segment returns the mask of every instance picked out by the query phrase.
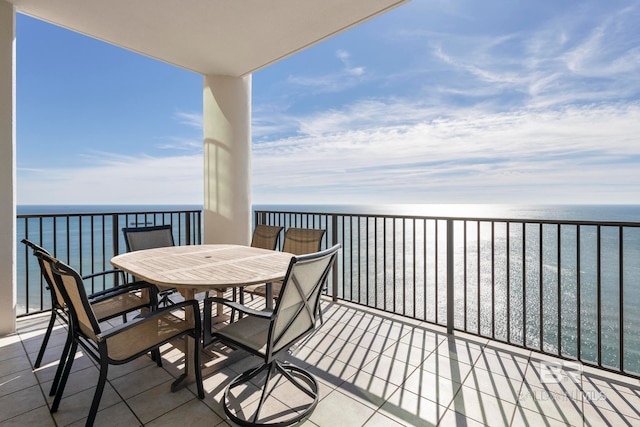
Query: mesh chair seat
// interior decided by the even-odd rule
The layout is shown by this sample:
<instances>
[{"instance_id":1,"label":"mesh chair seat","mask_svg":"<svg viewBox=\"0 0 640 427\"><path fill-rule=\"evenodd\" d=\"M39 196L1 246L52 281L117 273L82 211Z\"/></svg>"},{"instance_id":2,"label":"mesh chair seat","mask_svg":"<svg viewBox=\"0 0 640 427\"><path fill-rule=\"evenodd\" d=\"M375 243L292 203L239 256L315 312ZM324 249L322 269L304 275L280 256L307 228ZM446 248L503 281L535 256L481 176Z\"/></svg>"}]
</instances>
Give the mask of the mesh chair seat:
<instances>
[{"instance_id":1,"label":"mesh chair seat","mask_svg":"<svg viewBox=\"0 0 640 427\"><path fill-rule=\"evenodd\" d=\"M109 336L106 340L108 351L108 357L113 361L124 361L142 352L147 351L159 342L164 342L189 331L193 329L193 325L191 325L183 318L176 316L170 312L166 312L150 318L144 318L137 323L135 328L130 328L120 333Z\"/></svg>"},{"instance_id":2,"label":"mesh chair seat","mask_svg":"<svg viewBox=\"0 0 640 427\"><path fill-rule=\"evenodd\" d=\"M218 332L219 336L229 340L233 341L253 350L254 352L264 356L266 351L266 345L270 324L270 320L253 316L248 316L226 325L222 330Z\"/></svg>"}]
</instances>

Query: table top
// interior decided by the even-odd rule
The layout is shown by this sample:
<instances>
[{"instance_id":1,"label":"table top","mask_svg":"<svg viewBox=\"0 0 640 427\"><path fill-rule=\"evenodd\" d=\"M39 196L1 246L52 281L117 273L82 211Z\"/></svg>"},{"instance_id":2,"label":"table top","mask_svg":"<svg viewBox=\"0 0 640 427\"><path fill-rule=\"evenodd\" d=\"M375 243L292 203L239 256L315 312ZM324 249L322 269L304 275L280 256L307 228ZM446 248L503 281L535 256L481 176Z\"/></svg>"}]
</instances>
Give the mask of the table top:
<instances>
[{"instance_id":1,"label":"table top","mask_svg":"<svg viewBox=\"0 0 640 427\"><path fill-rule=\"evenodd\" d=\"M168 287L196 289L203 290L257 284L282 280L286 274L289 263L293 254L239 245L214 244L212 245L197 245L177 246L143 250L117 255L111 259L112 265L133 275L140 280L144 280L157 285Z\"/></svg>"}]
</instances>

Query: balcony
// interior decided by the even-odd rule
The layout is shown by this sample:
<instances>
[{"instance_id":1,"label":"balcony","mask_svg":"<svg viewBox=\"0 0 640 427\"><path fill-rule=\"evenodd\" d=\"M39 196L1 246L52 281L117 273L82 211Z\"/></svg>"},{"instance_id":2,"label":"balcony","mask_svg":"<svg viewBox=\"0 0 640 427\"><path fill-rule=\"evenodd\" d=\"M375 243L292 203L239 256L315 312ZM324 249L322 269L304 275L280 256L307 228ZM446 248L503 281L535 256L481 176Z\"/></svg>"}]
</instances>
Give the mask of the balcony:
<instances>
[{"instance_id":1,"label":"balcony","mask_svg":"<svg viewBox=\"0 0 640 427\"><path fill-rule=\"evenodd\" d=\"M321 401L304 425L330 426L339 424L347 426L454 425L554 425L638 425L640 421L640 383L637 379L588 367L579 372L565 370L563 375L549 375L548 368L563 365L563 360L459 332L449 336L442 327L346 302L334 303L325 298L322 304L325 322L319 330L291 351L291 361L309 369L319 380ZM17 334L0 338L0 425L81 425L87 414L98 370L91 359L79 353L59 410L53 417L47 409L52 399L47 396L66 332L61 324L57 328L40 369L31 370L48 320L47 315L32 315L19 318ZM160 369L147 357L111 370L96 425L173 425L186 419L192 425L228 425L220 401L222 392L231 379L254 362L251 358L244 359L204 379L206 398L200 402L193 387L171 394L169 385L182 369L182 353L169 345L162 348L164 366ZM279 405L295 404L295 400L284 390L277 390ZM274 405L271 410L277 413L283 407Z\"/></svg>"},{"instance_id":2,"label":"balcony","mask_svg":"<svg viewBox=\"0 0 640 427\"><path fill-rule=\"evenodd\" d=\"M637 243L637 223L597 223L527 220L442 218L257 211L255 222L327 229L326 246L340 241L343 249L322 304L325 322L319 330L291 351L291 361L309 369L320 380L321 401L305 425L391 426L399 425L639 425L640 387L632 327L635 319L628 305L634 300L631 256ZM46 298L32 297L25 310L34 314L19 317L17 334L0 338L0 423L56 425L80 424L87 413L98 368L80 352L58 413L50 416L48 392L66 331L59 325L39 370L32 369L49 316L37 312L46 308ZM183 353L169 345L163 347L164 368L158 368L148 357L112 370L96 424L147 425L173 425L181 420L209 425L228 425L219 400L226 385L254 361L248 357L205 378L206 400L197 400L193 387L171 394L169 385L182 369ZM119 244L111 221L122 221L120 214L100 214L111 220L91 221L58 216L53 225L30 229L26 236L50 236L48 242L73 261L86 267L85 275L102 266ZM144 222L170 222L180 229L181 243L199 242L199 216L185 229L176 216L147 213ZM295 405L295 398L285 389L277 389L274 415L288 405ZM25 253L23 277L31 284L39 282ZM83 232L70 231L83 222L92 224L87 233L105 238L82 239ZM93 257L81 258L75 251L84 247ZM616 248L616 262L611 263L611 247ZM264 302L257 298L250 303L262 308ZM577 299L566 296L567 289L577 294ZM540 295L557 296L552 301Z\"/></svg>"}]
</instances>

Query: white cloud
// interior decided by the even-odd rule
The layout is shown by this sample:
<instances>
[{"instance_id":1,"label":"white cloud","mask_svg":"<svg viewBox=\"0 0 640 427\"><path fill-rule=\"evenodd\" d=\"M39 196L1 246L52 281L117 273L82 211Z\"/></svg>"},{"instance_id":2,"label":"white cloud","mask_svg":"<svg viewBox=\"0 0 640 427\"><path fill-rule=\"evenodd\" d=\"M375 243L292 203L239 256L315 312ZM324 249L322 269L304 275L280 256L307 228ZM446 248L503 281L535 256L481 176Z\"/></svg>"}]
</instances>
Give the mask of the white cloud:
<instances>
[{"instance_id":1,"label":"white cloud","mask_svg":"<svg viewBox=\"0 0 640 427\"><path fill-rule=\"evenodd\" d=\"M338 92L354 86L365 80L365 68L352 65L350 59L350 53L344 50L337 50L336 56L344 66L340 71L321 75L311 76L291 76L287 79L288 83L298 86L303 86L314 89L319 92Z\"/></svg>"},{"instance_id":2,"label":"white cloud","mask_svg":"<svg viewBox=\"0 0 640 427\"><path fill-rule=\"evenodd\" d=\"M321 118L316 128L329 129L331 120L337 121L336 132L313 132L306 135L258 144L254 147L253 170L256 203L385 203L476 202L543 203L598 202L639 203L640 177L636 172L640 164L640 148L635 138L640 130L640 104L595 105L554 110L523 110L507 113L490 113L468 110L464 114L436 117L429 109L411 104L397 104L365 109L370 114L368 126L352 126L349 122L349 111L361 110L357 105ZM424 117L409 123L393 123L383 112L405 111L412 117ZM362 117L352 117L358 123Z\"/></svg>"},{"instance_id":3,"label":"white cloud","mask_svg":"<svg viewBox=\"0 0 640 427\"><path fill-rule=\"evenodd\" d=\"M95 162L81 168L55 168L39 170L18 168L18 204L201 204L203 196L203 164L202 155L163 157L117 155L101 152L101 160L95 157Z\"/></svg>"},{"instance_id":4,"label":"white cloud","mask_svg":"<svg viewBox=\"0 0 640 427\"><path fill-rule=\"evenodd\" d=\"M203 124L203 120L202 113L177 112L176 111L175 116L180 123L199 130L202 130Z\"/></svg>"}]
</instances>

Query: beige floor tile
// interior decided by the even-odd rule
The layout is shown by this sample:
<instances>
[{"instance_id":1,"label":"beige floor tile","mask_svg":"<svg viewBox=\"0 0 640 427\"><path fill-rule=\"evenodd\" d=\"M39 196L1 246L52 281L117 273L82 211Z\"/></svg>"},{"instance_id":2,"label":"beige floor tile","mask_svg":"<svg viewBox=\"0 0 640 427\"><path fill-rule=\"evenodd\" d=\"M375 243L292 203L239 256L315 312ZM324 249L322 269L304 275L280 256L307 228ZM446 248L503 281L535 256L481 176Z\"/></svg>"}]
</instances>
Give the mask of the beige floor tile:
<instances>
[{"instance_id":1,"label":"beige floor tile","mask_svg":"<svg viewBox=\"0 0 640 427\"><path fill-rule=\"evenodd\" d=\"M444 355L438 354L434 352L424 361L420 368L451 380L458 383L463 383L472 368L472 366L464 362L459 361L454 358L450 358Z\"/></svg>"},{"instance_id":2,"label":"beige floor tile","mask_svg":"<svg viewBox=\"0 0 640 427\"><path fill-rule=\"evenodd\" d=\"M511 378L518 379L524 378L527 367L528 358L518 354L505 351L501 351L499 352L485 349L475 362L474 367L489 371L494 375L499 375Z\"/></svg>"},{"instance_id":3,"label":"beige floor tile","mask_svg":"<svg viewBox=\"0 0 640 427\"><path fill-rule=\"evenodd\" d=\"M345 344L340 348L328 356L342 362L358 368L362 368L369 363L380 356L380 354L364 347L358 346L349 342Z\"/></svg>"},{"instance_id":4,"label":"beige floor tile","mask_svg":"<svg viewBox=\"0 0 640 427\"><path fill-rule=\"evenodd\" d=\"M442 427L482 427L486 425L477 421L467 417L453 410L447 410L437 426Z\"/></svg>"},{"instance_id":5,"label":"beige floor tile","mask_svg":"<svg viewBox=\"0 0 640 427\"><path fill-rule=\"evenodd\" d=\"M65 393L61 401L57 412L53 416L58 425L67 425L79 420L86 418L88 416L95 391L95 387L70 396ZM96 420L97 423L100 416L100 411L123 401L113 388L107 383L100 401L99 410Z\"/></svg>"},{"instance_id":6,"label":"beige floor tile","mask_svg":"<svg viewBox=\"0 0 640 427\"><path fill-rule=\"evenodd\" d=\"M463 415L481 423L493 426L508 426L515 410L515 404L501 400L499 398L481 392L473 388L467 387L463 385L455 397L449 408Z\"/></svg>"},{"instance_id":7,"label":"beige floor tile","mask_svg":"<svg viewBox=\"0 0 640 427\"><path fill-rule=\"evenodd\" d=\"M39 381L43 383L53 380L58 366L59 358L44 363L46 359L43 359L43 363L40 368L34 371ZM95 367L94 360L89 356L81 352L77 352L74 359L70 373L86 369L90 367ZM45 353L45 358L47 357Z\"/></svg>"},{"instance_id":8,"label":"beige floor tile","mask_svg":"<svg viewBox=\"0 0 640 427\"><path fill-rule=\"evenodd\" d=\"M9 359L4 360L0 362L0 377L4 377L11 374L22 371L27 370L31 370L31 365L29 361L25 357L21 356L17 356Z\"/></svg>"},{"instance_id":9,"label":"beige floor tile","mask_svg":"<svg viewBox=\"0 0 640 427\"><path fill-rule=\"evenodd\" d=\"M640 426L640 417L630 417L617 412L608 410L598 406L585 403L583 410L585 423L583 424L586 426L591 426L595 427L604 426Z\"/></svg>"},{"instance_id":10,"label":"beige floor tile","mask_svg":"<svg viewBox=\"0 0 640 427\"><path fill-rule=\"evenodd\" d=\"M358 328L354 325L348 323L344 323L331 320L327 320L321 326L318 331L325 334L348 341L352 340L362 335L365 331L365 330Z\"/></svg>"},{"instance_id":11,"label":"beige floor tile","mask_svg":"<svg viewBox=\"0 0 640 427\"><path fill-rule=\"evenodd\" d=\"M127 399L168 381L173 381L173 377L163 369L155 365L151 365L117 378L110 381L112 385L124 399Z\"/></svg>"},{"instance_id":12,"label":"beige floor tile","mask_svg":"<svg viewBox=\"0 0 640 427\"><path fill-rule=\"evenodd\" d=\"M27 352L34 361L40 349L45 335L46 325L44 325L42 329L37 332L33 331L27 334L28 338L23 340L24 347ZM54 347L63 346L66 340L68 332L66 326L58 325L53 329L47 344L47 350ZM21 338L25 336L25 334L21 334Z\"/></svg>"},{"instance_id":13,"label":"beige floor tile","mask_svg":"<svg viewBox=\"0 0 640 427\"><path fill-rule=\"evenodd\" d=\"M476 362L482 353L484 345L484 341L478 341L455 337L448 337L434 350L434 354L451 358L472 366Z\"/></svg>"},{"instance_id":14,"label":"beige floor tile","mask_svg":"<svg viewBox=\"0 0 640 427\"><path fill-rule=\"evenodd\" d=\"M388 348L398 342L399 340L386 335L379 335L372 331L368 331L359 337L354 340L350 341L350 342L363 347L370 349L375 352L380 353L384 352Z\"/></svg>"},{"instance_id":15,"label":"beige floor tile","mask_svg":"<svg viewBox=\"0 0 640 427\"><path fill-rule=\"evenodd\" d=\"M420 325L410 328L407 334L403 335L400 339L400 342L428 350L433 350L441 344L447 337L446 333L442 333L437 326L428 325L421 323ZM435 330L430 329L433 326Z\"/></svg>"},{"instance_id":16,"label":"beige floor tile","mask_svg":"<svg viewBox=\"0 0 640 427\"><path fill-rule=\"evenodd\" d=\"M386 356L380 356L369 363L362 368L362 371L369 373L393 384L398 385L402 384L408 376L418 368L406 363L401 360Z\"/></svg>"},{"instance_id":17,"label":"beige floor tile","mask_svg":"<svg viewBox=\"0 0 640 427\"><path fill-rule=\"evenodd\" d=\"M582 413L583 409L582 398L580 393L573 394L564 392L550 391L550 389L537 388L524 383L520 392L518 401L518 405L531 411L541 413L550 418L572 425L581 425L583 416Z\"/></svg>"},{"instance_id":18,"label":"beige floor tile","mask_svg":"<svg viewBox=\"0 0 640 427\"><path fill-rule=\"evenodd\" d=\"M134 427L142 425L135 415L127 406L124 402L122 402L99 411L97 414L94 426L97 427L109 427L113 426L126 427ZM86 423L86 418L83 418L69 425L72 427L83 427Z\"/></svg>"},{"instance_id":19,"label":"beige floor tile","mask_svg":"<svg viewBox=\"0 0 640 427\"><path fill-rule=\"evenodd\" d=\"M517 406L515 412L512 422L512 426L516 427L521 426L537 426L560 427L564 427L572 425L546 416L543 414L529 410L520 406ZM574 427L582 426L581 422L578 424L573 424Z\"/></svg>"},{"instance_id":20,"label":"beige floor tile","mask_svg":"<svg viewBox=\"0 0 640 427\"><path fill-rule=\"evenodd\" d=\"M483 369L473 368L463 383L464 386L472 388L515 404L518 400L523 380L508 377L504 377L500 375L494 375L490 372Z\"/></svg>"},{"instance_id":21,"label":"beige floor tile","mask_svg":"<svg viewBox=\"0 0 640 427\"><path fill-rule=\"evenodd\" d=\"M127 403L142 422L146 423L159 417L169 412L195 397L188 389L184 388L176 392L171 392L171 381L167 381L137 395L131 398L127 399Z\"/></svg>"},{"instance_id":22,"label":"beige floor tile","mask_svg":"<svg viewBox=\"0 0 640 427\"><path fill-rule=\"evenodd\" d=\"M334 427L338 425L351 426L361 426L374 414L375 410L337 390L331 393L323 399L320 402L309 418L310 421L321 427ZM336 408L341 408L337 412Z\"/></svg>"},{"instance_id":23,"label":"beige floor tile","mask_svg":"<svg viewBox=\"0 0 640 427\"><path fill-rule=\"evenodd\" d=\"M390 397L398 390L399 386L364 371L359 371L352 377L340 385L340 392L346 394L350 397L374 409L378 409Z\"/></svg>"},{"instance_id":24,"label":"beige floor tile","mask_svg":"<svg viewBox=\"0 0 640 427\"><path fill-rule=\"evenodd\" d=\"M39 407L46 405L46 402L39 386L38 385L26 388L21 390L4 396L0 398L0 421L4 421L25 413Z\"/></svg>"},{"instance_id":25,"label":"beige floor tile","mask_svg":"<svg viewBox=\"0 0 640 427\"><path fill-rule=\"evenodd\" d=\"M0 362L13 358L20 357L24 358L25 354L26 354L23 346L17 335L12 336L0 338Z\"/></svg>"},{"instance_id":26,"label":"beige floor tile","mask_svg":"<svg viewBox=\"0 0 640 427\"><path fill-rule=\"evenodd\" d=\"M364 427L401 427L404 425L397 422L388 417L385 416L380 413L375 413L364 425Z\"/></svg>"},{"instance_id":27,"label":"beige floor tile","mask_svg":"<svg viewBox=\"0 0 640 427\"><path fill-rule=\"evenodd\" d=\"M547 361L533 360L529 361L523 382L532 387L541 388L551 393L558 395L566 395L571 396L575 399L582 394L582 390L581 386L582 380L580 373L572 368L564 370L562 362L557 359L553 360L550 365Z\"/></svg>"},{"instance_id":28,"label":"beige floor tile","mask_svg":"<svg viewBox=\"0 0 640 427\"><path fill-rule=\"evenodd\" d=\"M446 407L451 403L454 397L461 387L461 384L445 377L422 369L418 369L411 374L402 385L401 389L415 394L419 396L440 404Z\"/></svg>"},{"instance_id":29,"label":"beige floor tile","mask_svg":"<svg viewBox=\"0 0 640 427\"><path fill-rule=\"evenodd\" d=\"M338 360L328 357L323 358L314 365L309 366L307 369L315 376L323 379L328 382L338 385L344 381L352 377L359 369Z\"/></svg>"},{"instance_id":30,"label":"beige floor tile","mask_svg":"<svg viewBox=\"0 0 640 427\"><path fill-rule=\"evenodd\" d=\"M4 421L0 421L0 427L22 427L27 426L50 427L54 427L55 424L47 406L42 406L30 410L22 414Z\"/></svg>"},{"instance_id":31,"label":"beige floor tile","mask_svg":"<svg viewBox=\"0 0 640 427\"><path fill-rule=\"evenodd\" d=\"M27 369L0 377L0 397L5 396L10 394L38 384L37 379L31 369Z\"/></svg>"},{"instance_id":32,"label":"beige floor tile","mask_svg":"<svg viewBox=\"0 0 640 427\"><path fill-rule=\"evenodd\" d=\"M172 427L184 424L188 422L189 427L201 427L215 426L219 424L224 420L219 416L201 400L195 398L154 420L145 425L152 427Z\"/></svg>"},{"instance_id":33,"label":"beige floor tile","mask_svg":"<svg viewBox=\"0 0 640 427\"><path fill-rule=\"evenodd\" d=\"M635 387L628 384L619 383L614 381L608 382L604 379L595 380L591 377L583 376L582 381L583 400L602 409L613 411L635 418L640 418L640 387Z\"/></svg>"},{"instance_id":34,"label":"beige floor tile","mask_svg":"<svg viewBox=\"0 0 640 427\"><path fill-rule=\"evenodd\" d=\"M93 366L70 373L64 390L64 396L69 396L96 386L99 376L98 368ZM42 383L42 388L48 396L53 380ZM53 398L48 398L49 402L51 402Z\"/></svg>"},{"instance_id":35,"label":"beige floor tile","mask_svg":"<svg viewBox=\"0 0 640 427\"><path fill-rule=\"evenodd\" d=\"M19 333L14 333L3 336L0 337L0 349L3 349L8 348L12 345L16 345L16 344L23 348L21 337ZM21 321L20 322L19 320L18 325L20 325Z\"/></svg>"},{"instance_id":36,"label":"beige floor tile","mask_svg":"<svg viewBox=\"0 0 640 427\"><path fill-rule=\"evenodd\" d=\"M316 333L308 339L301 341L293 348L291 353L296 357L309 363L316 363L319 359L336 352L342 348L346 343L346 341L323 333Z\"/></svg>"},{"instance_id":37,"label":"beige floor tile","mask_svg":"<svg viewBox=\"0 0 640 427\"><path fill-rule=\"evenodd\" d=\"M129 362L119 365L110 365L108 371L108 380L114 380L124 376L126 376L136 371L149 367L157 367L157 365L148 355L144 355Z\"/></svg>"},{"instance_id":38,"label":"beige floor tile","mask_svg":"<svg viewBox=\"0 0 640 427\"><path fill-rule=\"evenodd\" d=\"M420 426L435 426L446 411L446 406L439 405L435 402L402 389L398 389L383 406L379 410L380 414L384 415L403 425Z\"/></svg>"},{"instance_id":39,"label":"beige floor tile","mask_svg":"<svg viewBox=\"0 0 640 427\"><path fill-rule=\"evenodd\" d=\"M394 358L413 366L418 366L423 363L426 358L431 354L435 347L412 345L401 342L396 342L383 351L382 355Z\"/></svg>"}]
</instances>

